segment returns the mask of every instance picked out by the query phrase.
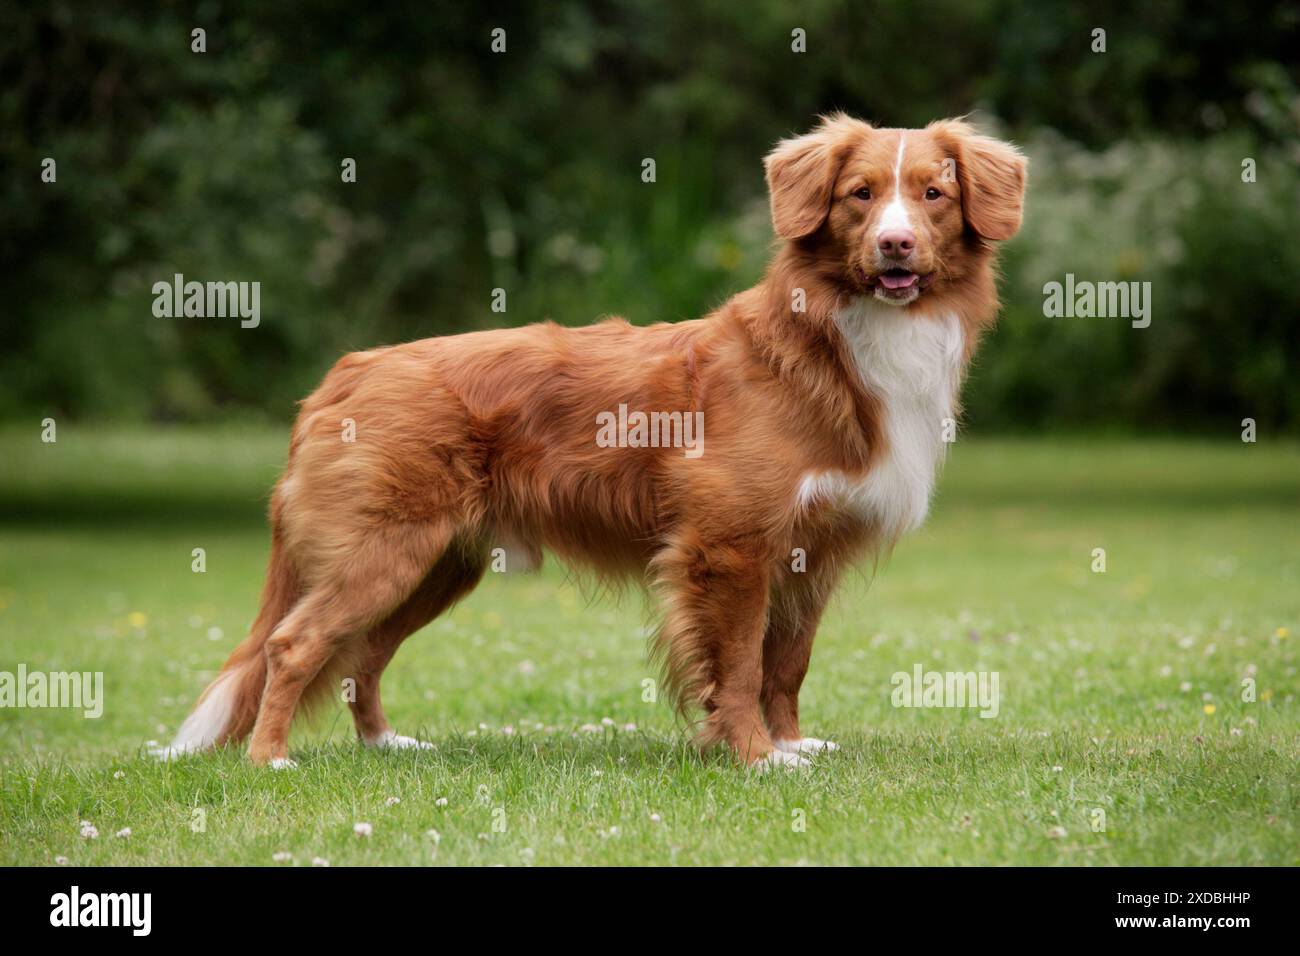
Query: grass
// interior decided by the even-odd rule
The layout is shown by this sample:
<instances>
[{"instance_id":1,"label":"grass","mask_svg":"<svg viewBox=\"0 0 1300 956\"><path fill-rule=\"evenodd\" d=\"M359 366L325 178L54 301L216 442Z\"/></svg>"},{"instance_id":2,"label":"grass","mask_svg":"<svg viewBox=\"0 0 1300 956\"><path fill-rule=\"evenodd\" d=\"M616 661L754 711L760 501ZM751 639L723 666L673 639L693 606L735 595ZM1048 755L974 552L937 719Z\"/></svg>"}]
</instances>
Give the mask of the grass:
<instances>
[{"instance_id":1,"label":"grass","mask_svg":"<svg viewBox=\"0 0 1300 956\"><path fill-rule=\"evenodd\" d=\"M41 444L36 428L0 429L0 669L103 671L106 703L98 720L69 710L0 708L0 864L273 864L273 854L343 864L1300 864L1300 707L1296 700L1300 605L1300 449L1294 445L1078 440L961 441L953 450L928 527L903 542L877 575L849 578L823 624L802 701L805 731L843 744L810 772L752 777L718 753L696 754L664 702L643 702L645 608L638 598L587 600L552 563L537 577L491 576L468 600L406 643L383 685L394 727L436 741L434 752L372 753L358 748L341 703L294 733L295 773L253 769L235 752L159 764L143 755L147 740L166 740L253 617L267 548L261 508L284 451L283 430L60 430L56 445ZM927 669L1000 673L1001 712L990 720L971 710L893 708L890 676L920 663ZM191 571L192 548L206 549L206 573ZM1093 548L1106 549L1106 573L1092 573ZM78 836L80 820L97 826L97 840ZM1256 700L1242 700L1246 676L1256 679Z\"/></svg>"}]
</instances>

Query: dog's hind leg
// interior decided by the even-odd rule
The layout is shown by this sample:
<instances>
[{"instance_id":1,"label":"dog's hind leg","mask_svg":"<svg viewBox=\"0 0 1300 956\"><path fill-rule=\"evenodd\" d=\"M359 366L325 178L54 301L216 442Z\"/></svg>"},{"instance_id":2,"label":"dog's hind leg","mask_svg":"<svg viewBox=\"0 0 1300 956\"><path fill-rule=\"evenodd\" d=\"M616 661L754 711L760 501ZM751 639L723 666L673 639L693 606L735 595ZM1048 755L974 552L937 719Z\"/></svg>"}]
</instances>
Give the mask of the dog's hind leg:
<instances>
[{"instance_id":1,"label":"dog's hind leg","mask_svg":"<svg viewBox=\"0 0 1300 956\"><path fill-rule=\"evenodd\" d=\"M475 587L482 575L485 565L481 557L453 546L444 555L412 595L383 622L369 630L355 673L355 697L350 703L359 739L365 744L382 747L429 747L433 745L394 732L387 720L380 700L380 681L383 672L400 645L407 637L423 627Z\"/></svg>"},{"instance_id":2,"label":"dog's hind leg","mask_svg":"<svg viewBox=\"0 0 1300 956\"><path fill-rule=\"evenodd\" d=\"M168 746L154 750L153 755L166 759L216 746L241 742L253 729L266 679L265 643L275 628L291 610L300 598L300 586L278 531L273 533L270 557L260 611L246 638L229 657L221 672L205 691ZM273 526L277 523L273 506Z\"/></svg>"},{"instance_id":3,"label":"dog's hind leg","mask_svg":"<svg viewBox=\"0 0 1300 956\"><path fill-rule=\"evenodd\" d=\"M309 590L266 640L266 682L248 753L254 763L288 766L287 751L288 730L305 689L322 686L317 678L330 661L362 652L359 643L370 629L387 618L409 598L453 539L449 523L432 523L384 525L361 534L345 548L338 548L329 564L316 567Z\"/></svg>"}]
</instances>

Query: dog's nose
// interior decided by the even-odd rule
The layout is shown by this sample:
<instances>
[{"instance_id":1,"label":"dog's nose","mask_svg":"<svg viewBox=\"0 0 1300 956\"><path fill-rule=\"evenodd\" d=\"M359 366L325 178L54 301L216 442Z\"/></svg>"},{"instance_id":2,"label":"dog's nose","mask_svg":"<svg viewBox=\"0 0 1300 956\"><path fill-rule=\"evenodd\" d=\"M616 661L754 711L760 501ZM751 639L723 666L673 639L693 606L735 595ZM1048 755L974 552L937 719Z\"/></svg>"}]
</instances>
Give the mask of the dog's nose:
<instances>
[{"instance_id":1,"label":"dog's nose","mask_svg":"<svg viewBox=\"0 0 1300 956\"><path fill-rule=\"evenodd\" d=\"M914 250L916 243L916 236L911 230L890 230L878 234L878 248L885 257L893 259L905 258Z\"/></svg>"}]
</instances>

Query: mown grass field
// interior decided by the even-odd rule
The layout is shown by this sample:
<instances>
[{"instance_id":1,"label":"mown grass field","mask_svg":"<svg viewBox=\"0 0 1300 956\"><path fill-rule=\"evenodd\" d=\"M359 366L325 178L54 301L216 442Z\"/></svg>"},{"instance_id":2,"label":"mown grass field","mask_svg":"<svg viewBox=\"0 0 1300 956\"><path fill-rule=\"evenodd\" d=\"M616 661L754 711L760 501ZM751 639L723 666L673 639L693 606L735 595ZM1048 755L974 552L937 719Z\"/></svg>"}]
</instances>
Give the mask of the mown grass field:
<instances>
[{"instance_id":1,"label":"mown grass field","mask_svg":"<svg viewBox=\"0 0 1300 956\"><path fill-rule=\"evenodd\" d=\"M665 702L644 702L646 609L638 596L588 598L552 563L538 576L493 575L465 602L407 642L384 681L384 703L397 730L436 742L435 751L378 753L360 750L341 702L294 732L295 772L256 770L232 752L160 764L144 755L148 740L165 741L253 618L267 550L261 508L284 451L284 429L106 430L63 426L54 445L41 444L36 427L0 430L0 669L103 671L106 701L99 720L66 710L0 709L0 864L367 864L1300 864L1300 704L1296 703L1300 603L1300 449L1293 444L963 439L953 448L929 524L879 568L847 580L822 627L802 700L804 731L842 744L810 771L752 776L717 753L697 755ZM890 676L920 663L926 670L999 672L1001 712L992 720L968 710L894 708ZM206 573L191 571L193 548L206 549ZM1106 573L1092 572L1093 548L1106 549ZM1243 679L1254 678L1255 700L1243 700ZM94 824L98 838L79 836L81 820Z\"/></svg>"}]
</instances>

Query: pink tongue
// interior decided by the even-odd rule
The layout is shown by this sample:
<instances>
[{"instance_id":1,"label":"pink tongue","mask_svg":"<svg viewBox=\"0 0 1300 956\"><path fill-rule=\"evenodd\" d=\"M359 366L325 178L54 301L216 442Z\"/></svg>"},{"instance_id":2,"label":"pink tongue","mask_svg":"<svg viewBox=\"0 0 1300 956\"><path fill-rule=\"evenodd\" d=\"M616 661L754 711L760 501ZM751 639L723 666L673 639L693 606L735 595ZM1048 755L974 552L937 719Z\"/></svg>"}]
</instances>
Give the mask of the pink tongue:
<instances>
[{"instance_id":1,"label":"pink tongue","mask_svg":"<svg viewBox=\"0 0 1300 956\"><path fill-rule=\"evenodd\" d=\"M895 273L887 272L880 275L881 284L888 289L900 289L909 287L918 280L917 274L911 272L901 273Z\"/></svg>"}]
</instances>

